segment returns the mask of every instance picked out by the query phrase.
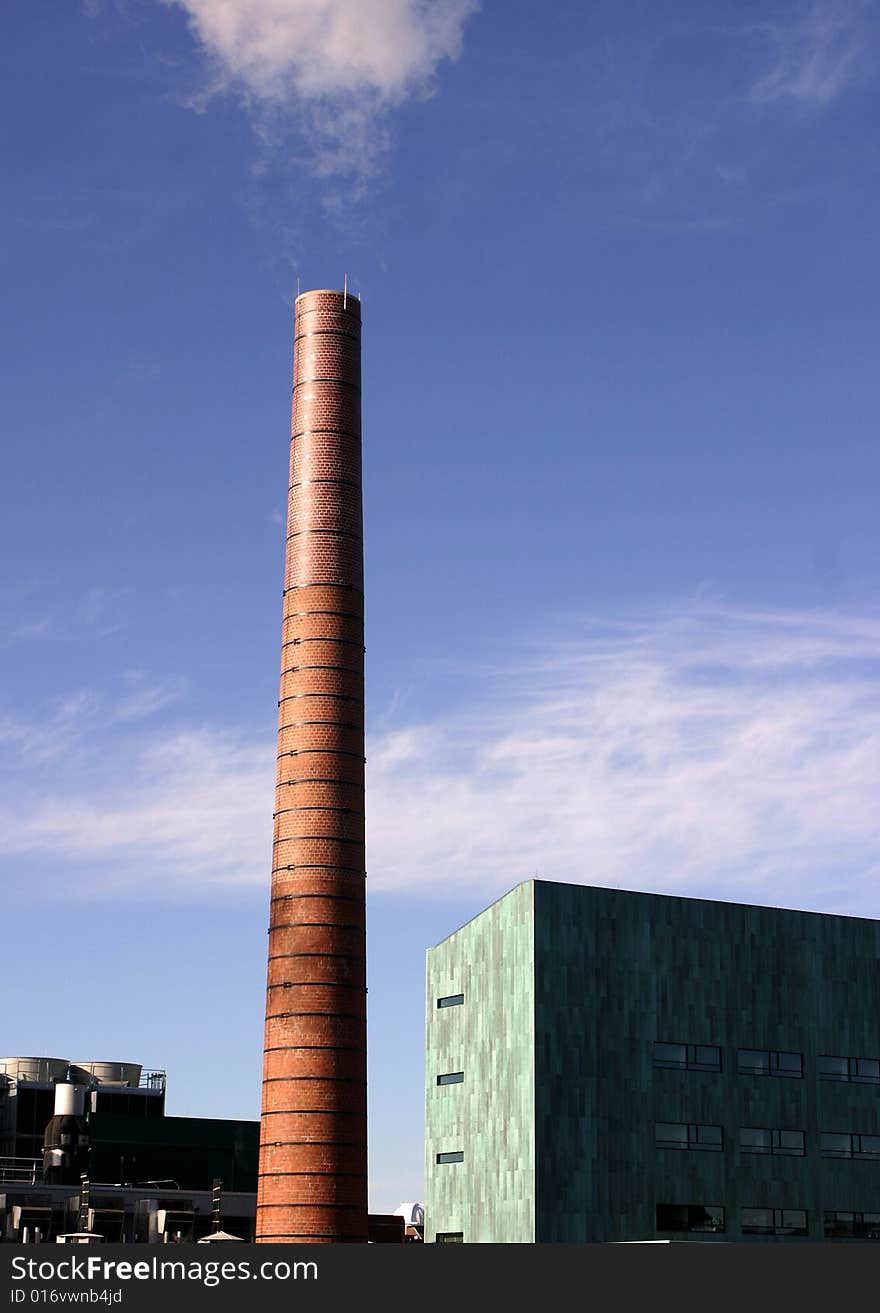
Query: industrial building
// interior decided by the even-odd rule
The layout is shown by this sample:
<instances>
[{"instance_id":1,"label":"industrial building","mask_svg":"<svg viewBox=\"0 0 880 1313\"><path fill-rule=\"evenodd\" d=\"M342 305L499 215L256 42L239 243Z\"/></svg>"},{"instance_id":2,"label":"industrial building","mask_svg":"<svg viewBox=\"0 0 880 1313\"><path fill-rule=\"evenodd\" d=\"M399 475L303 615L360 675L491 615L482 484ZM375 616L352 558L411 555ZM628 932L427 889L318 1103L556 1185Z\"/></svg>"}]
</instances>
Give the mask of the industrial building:
<instances>
[{"instance_id":1,"label":"industrial building","mask_svg":"<svg viewBox=\"0 0 880 1313\"><path fill-rule=\"evenodd\" d=\"M78 1229L92 1231L111 1241L195 1240L212 1231L216 1214L215 1183L221 1181L220 1210L225 1229L244 1239L253 1238L259 1123L229 1119L165 1116L166 1074L135 1063L77 1062L55 1057L13 1057L0 1060L0 1237L10 1240L47 1240ZM50 1128L62 1119L63 1112L69 1123L53 1141Z\"/></svg>"},{"instance_id":2,"label":"industrial building","mask_svg":"<svg viewBox=\"0 0 880 1313\"><path fill-rule=\"evenodd\" d=\"M252 1241L255 1237L259 1122L165 1115L166 1074L134 1063L91 1062L74 1063L65 1058L19 1057L0 1059L0 1242L35 1243L71 1238L78 1243L101 1240L118 1243L176 1243L220 1239ZM368 1214L366 1239L372 1243L422 1242L424 1213L419 1203L407 1203L391 1214Z\"/></svg>"},{"instance_id":3,"label":"industrial building","mask_svg":"<svg viewBox=\"0 0 880 1313\"><path fill-rule=\"evenodd\" d=\"M426 1052L426 1242L447 1242L714 1241L880 1240L880 923L863 919L537 881L522 883L427 953Z\"/></svg>"}]
</instances>

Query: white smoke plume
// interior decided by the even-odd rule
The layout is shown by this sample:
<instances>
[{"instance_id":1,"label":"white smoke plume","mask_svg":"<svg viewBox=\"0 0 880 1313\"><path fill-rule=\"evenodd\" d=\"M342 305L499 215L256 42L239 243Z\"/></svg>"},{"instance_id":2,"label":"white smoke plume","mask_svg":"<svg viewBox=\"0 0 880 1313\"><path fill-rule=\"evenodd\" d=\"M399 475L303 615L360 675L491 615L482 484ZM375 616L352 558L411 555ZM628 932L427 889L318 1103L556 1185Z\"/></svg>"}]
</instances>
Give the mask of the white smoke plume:
<instances>
[{"instance_id":1,"label":"white smoke plume","mask_svg":"<svg viewBox=\"0 0 880 1313\"><path fill-rule=\"evenodd\" d=\"M192 31L213 68L211 90L237 90L257 113L274 120L287 114L304 115L323 172L367 172L385 140L384 119L388 110L413 96L426 94L439 63L459 57L464 23L476 7L476 0L163 0L186 11Z\"/></svg>"}]
</instances>

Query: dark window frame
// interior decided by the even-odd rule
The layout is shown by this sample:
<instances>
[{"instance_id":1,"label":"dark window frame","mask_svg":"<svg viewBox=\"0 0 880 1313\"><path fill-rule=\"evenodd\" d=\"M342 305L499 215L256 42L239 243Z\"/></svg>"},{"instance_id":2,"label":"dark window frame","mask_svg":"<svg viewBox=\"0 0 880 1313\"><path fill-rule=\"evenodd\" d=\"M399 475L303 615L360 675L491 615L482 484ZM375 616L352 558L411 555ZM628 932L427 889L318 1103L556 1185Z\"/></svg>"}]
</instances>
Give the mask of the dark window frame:
<instances>
[{"instance_id":1,"label":"dark window frame","mask_svg":"<svg viewBox=\"0 0 880 1313\"><path fill-rule=\"evenodd\" d=\"M880 1212L868 1212L856 1210L827 1210L823 1211L823 1228L825 1239L880 1240ZM851 1227L850 1233L842 1233L833 1231L834 1224L839 1219L848 1219ZM864 1234L859 1234L860 1229Z\"/></svg>"},{"instance_id":2,"label":"dark window frame","mask_svg":"<svg viewBox=\"0 0 880 1313\"><path fill-rule=\"evenodd\" d=\"M836 1132L820 1131L819 1146L820 1156L831 1159L871 1161L880 1161L880 1134L873 1132ZM832 1135L848 1139L849 1143L849 1150L829 1149L823 1145L823 1137ZM862 1141L871 1139L878 1140L877 1149L867 1149L863 1147Z\"/></svg>"},{"instance_id":3,"label":"dark window frame","mask_svg":"<svg viewBox=\"0 0 880 1313\"><path fill-rule=\"evenodd\" d=\"M805 1131L798 1128L749 1127L739 1127L739 1148L741 1153L762 1156L787 1156L806 1157L806 1138ZM761 1147L744 1145L742 1139L743 1131L759 1131L770 1136L769 1146L765 1148ZM781 1147L781 1138L782 1134L793 1135L801 1135L801 1148Z\"/></svg>"},{"instance_id":4,"label":"dark window frame","mask_svg":"<svg viewBox=\"0 0 880 1313\"><path fill-rule=\"evenodd\" d=\"M880 1085L880 1059L863 1057L826 1054L822 1054L817 1056L817 1077L821 1080L849 1083ZM847 1073L822 1072L818 1066L823 1060L835 1062L845 1062L847 1066ZM878 1063L878 1075L865 1075L859 1072L858 1068L860 1063Z\"/></svg>"},{"instance_id":5,"label":"dark window frame","mask_svg":"<svg viewBox=\"0 0 880 1313\"><path fill-rule=\"evenodd\" d=\"M760 1206L742 1206L740 1217L740 1229L742 1234L765 1235L780 1235L809 1236L809 1215L806 1209L776 1208ZM771 1214L771 1222L768 1226L746 1225L744 1218L746 1213ZM803 1217L803 1226L786 1225L786 1216L797 1214Z\"/></svg>"},{"instance_id":6,"label":"dark window frame","mask_svg":"<svg viewBox=\"0 0 880 1313\"><path fill-rule=\"evenodd\" d=\"M726 1208L722 1205L690 1204L686 1205L666 1204L656 1203L655 1208L655 1230L674 1233L691 1233L722 1234L726 1232ZM675 1210L684 1215L685 1225L663 1225L661 1221L661 1210ZM700 1224L703 1220L699 1214L717 1214L720 1218L720 1226Z\"/></svg>"},{"instance_id":7,"label":"dark window frame","mask_svg":"<svg viewBox=\"0 0 880 1313\"><path fill-rule=\"evenodd\" d=\"M803 1079L804 1073L803 1052L783 1050L760 1050L753 1048L737 1048L737 1073L741 1074L788 1079ZM760 1054L767 1057L767 1066L743 1065L743 1054ZM793 1058L798 1058L800 1063L800 1069L796 1071L787 1069L778 1065L780 1057Z\"/></svg>"},{"instance_id":8,"label":"dark window frame","mask_svg":"<svg viewBox=\"0 0 880 1313\"><path fill-rule=\"evenodd\" d=\"M723 1067L721 1046L709 1044L689 1044L676 1041L653 1041L653 1068L672 1070L693 1070L720 1073ZM684 1057L681 1061L670 1059L657 1059L657 1045L684 1049ZM697 1061L698 1050L711 1051L717 1054L717 1066L713 1060Z\"/></svg>"},{"instance_id":9,"label":"dark window frame","mask_svg":"<svg viewBox=\"0 0 880 1313\"><path fill-rule=\"evenodd\" d=\"M723 1152L724 1146L723 1126L713 1124L662 1122L655 1121L655 1148L670 1149L677 1151ZM685 1130L685 1136L683 1140L661 1140L658 1136L658 1130L659 1126L671 1126L680 1127ZM718 1142L704 1141L700 1138L700 1132L709 1130L719 1132Z\"/></svg>"}]
</instances>

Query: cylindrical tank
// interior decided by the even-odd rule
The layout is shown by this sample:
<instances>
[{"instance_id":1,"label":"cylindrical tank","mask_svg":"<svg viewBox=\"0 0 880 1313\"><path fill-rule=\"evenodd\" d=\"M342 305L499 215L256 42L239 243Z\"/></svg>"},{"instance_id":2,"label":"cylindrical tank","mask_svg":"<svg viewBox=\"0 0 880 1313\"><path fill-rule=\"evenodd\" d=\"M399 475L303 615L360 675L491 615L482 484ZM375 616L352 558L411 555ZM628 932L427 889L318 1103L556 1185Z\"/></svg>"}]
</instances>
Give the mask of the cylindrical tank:
<instances>
[{"instance_id":1,"label":"cylindrical tank","mask_svg":"<svg viewBox=\"0 0 880 1313\"><path fill-rule=\"evenodd\" d=\"M68 1058L25 1056L0 1058L0 1072L13 1080L22 1082L51 1083L65 1080L70 1063Z\"/></svg>"},{"instance_id":2,"label":"cylindrical tank","mask_svg":"<svg viewBox=\"0 0 880 1313\"><path fill-rule=\"evenodd\" d=\"M363 562L361 469L360 302L342 292L320 290L303 293L296 301L292 423L266 1017L256 1237L259 1242L367 1242L367 1233Z\"/></svg>"},{"instance_id":3,"label":"cylindrical tank","mask_svg":"<svg viewBox=\"0 0 880 1313\"><path fill-rule=\"evenodd\" d=\"M69 1184L78 1183L82 1173L88 1170L89 1135L84 1113L86 1088L81 1085L58 1083L55 1090L54 1114L45 1130L43 1144L43 1158L44 1178L47 1184Z\"/></svg>"},{"instance_id":4,"label":"cylindrical tank","mask_svg":"<svg viewBox=\"0 0 880 1313\"><path fill-rule=\"evenodd\" d=\"M101 1085L116 1085L137 1088L140 1081L142 1070L142 1065L133 1063L101 1061L81 1061L71 1065L84 1072Z\"/></svg>"},{"instance_id":5,"label":"cylindrical tank","mask_svg":"<svg viewBox=\"0 0 880 1313\"><path fill-rule=\"evenodd\" d=\"M62 1116L83 1117L85 1112L85 1097L87 1092L85 1086L69 1083L58 1083L55 1090L54 1116Z\"/></svg>"}]
</instances>

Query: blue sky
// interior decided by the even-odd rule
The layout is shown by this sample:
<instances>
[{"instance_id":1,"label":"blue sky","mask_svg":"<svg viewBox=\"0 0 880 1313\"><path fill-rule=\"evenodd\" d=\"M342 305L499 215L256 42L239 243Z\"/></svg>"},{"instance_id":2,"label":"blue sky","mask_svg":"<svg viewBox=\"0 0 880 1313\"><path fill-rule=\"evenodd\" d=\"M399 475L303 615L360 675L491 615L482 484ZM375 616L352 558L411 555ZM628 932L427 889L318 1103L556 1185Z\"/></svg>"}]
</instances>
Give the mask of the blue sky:
<instances>
[{"instance_id":1,"label":"blue sky","mask_svg":"<svg viewBox=\"0 0 880 1313\"><path fill-rule=\"evenodd\" d=\"M6 6L2 46L3 492L0 526L0 850L4 914L4 1051L143 1061L168 1067L171 1112L258 1115L293 309L296 287L349 285L364 297L372 1205L385 1209L421 1194L423 951L520 879L549 878L877 916L880 743L877 385L880 7L872 0L691 2L483 0L96 0Z\"/></svg>"}]
</instances>

